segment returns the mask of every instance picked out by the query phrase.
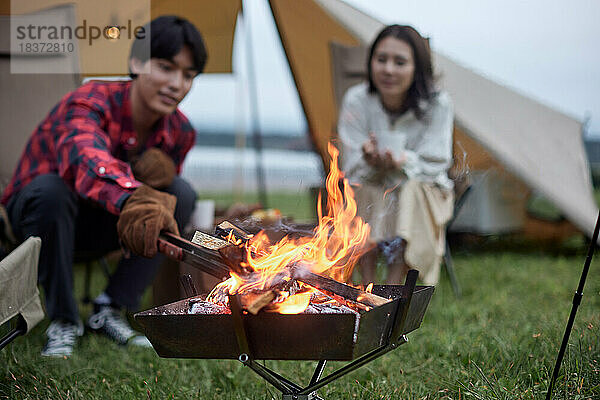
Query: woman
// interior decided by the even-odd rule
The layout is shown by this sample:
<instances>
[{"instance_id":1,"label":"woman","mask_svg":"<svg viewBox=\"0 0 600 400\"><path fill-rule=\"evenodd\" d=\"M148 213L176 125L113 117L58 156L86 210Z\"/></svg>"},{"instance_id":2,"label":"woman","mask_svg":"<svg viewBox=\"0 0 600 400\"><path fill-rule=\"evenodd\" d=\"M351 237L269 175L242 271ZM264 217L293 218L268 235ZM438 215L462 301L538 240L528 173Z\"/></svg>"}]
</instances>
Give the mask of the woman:
<instances>
[{"instance_id":1,"label":"woman","mask_svg":"<svg viewBox=\"0 0 600 400\"><path fill-rule=\"evenodd\" d=\"M389 268L387 284L397 284L402 282L409 268L419 269L421 280L426 284L437 284L441 260L445 246L445 226L453 212L453 185L447 174L452 161L453 110L448 94L435 90L430 52L427 43L413 27L393 25L384 28L371 45L368 60L368 81L350 88L344 97L338 127L342 153L342 167L346 176L355 189L359 215L371 226L371 240L379 245L361 259L363 283L374 282L378 250L384 254Z\"/></svg>"}]
</instances>

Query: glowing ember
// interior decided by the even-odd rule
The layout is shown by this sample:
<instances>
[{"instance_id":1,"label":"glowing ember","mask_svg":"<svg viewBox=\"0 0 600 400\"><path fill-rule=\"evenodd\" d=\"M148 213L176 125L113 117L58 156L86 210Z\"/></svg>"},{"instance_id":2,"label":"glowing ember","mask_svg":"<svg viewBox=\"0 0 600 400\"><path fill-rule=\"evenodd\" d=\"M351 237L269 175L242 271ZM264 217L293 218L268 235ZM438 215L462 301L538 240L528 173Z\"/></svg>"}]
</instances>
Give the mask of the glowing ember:
<instances>
[{"instance_id":1,"label":"glowing ember","mask_svg":"<svg viewBox=\"0 0 600 400\"><path fill-rule=\"evenodd\" d=\"M330 143L328 149L332 158L330 172L326 180L327 198L326 215L322 212L320 195L317 204L318 224L311 237L290 238L288 235L275 244L271 243L265 232L261 231L244 244L247 260L246 267L255 272L247 275L238 275L231 271L231 278L216 286L206 299L216 303L227 303L227 293L233 294L264 290L283 286L291 280L289 267L304 268L312 272L343 282L348 280L359 257L366 251L370 228L356 213L357 209L353 191L347 181L343 178L343 192L338 184L344 175L338 168L338 150ZM302 312L309 305L311 294L316 290L299 282L301 290L288 296L279 296L268 310L283 313L293 314ZM225 240L241 246L239 240L231 233Z\"/></svg>"}]
</instances>

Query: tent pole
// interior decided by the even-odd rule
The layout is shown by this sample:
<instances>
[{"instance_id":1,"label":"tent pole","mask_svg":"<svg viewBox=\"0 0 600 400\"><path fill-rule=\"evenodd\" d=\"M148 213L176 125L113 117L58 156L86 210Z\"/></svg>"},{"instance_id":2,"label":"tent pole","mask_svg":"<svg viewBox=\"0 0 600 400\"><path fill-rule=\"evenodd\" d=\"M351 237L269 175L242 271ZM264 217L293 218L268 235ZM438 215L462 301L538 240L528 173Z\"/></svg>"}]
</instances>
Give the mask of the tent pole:
<instances>
[{"instance_id":1,"label":"tent pole","mask_svg":"<svg viewBox=\"0 0 600 400\"><path fill-rule=\"evenodd\" d=\"M246 124L247 88L247 75L239 71L235 71L236 81L235 89L236 97L234 105L236 109L234 113L236 120L236 125L235 146L237 154L237 160L234 172L234 178L232 190L234 194L234 202L243 202L244 188L244 160L246 145ZM243 28L241 30L246 31L244 18L239 18L238 21Z\"/></svg>"},{"instance_id":2,"label":"tent pole","mask_svg":"<svg viewBox=\"0 0 600 400\"><path fill-rule=\"evenodd\" d=\"M263 154L262 140L259 123L258 107L257 76L255 72L253 59L251 34L249 17L247 20L244 10L244 3L247 1L242 1L242 11L245 21L244 25L246 30L246 50L247 70L249 91L251 96L250 103L250 110L254 145L256 157L256 172L258 189L259 201L263 208L268 208L265 179L264 177Z\"/></svg>"},{"instance_id":3,"label":"tent pole","mask_svg":"<svg viewBox=\"0 0 600 400\"><path fill-rule=\"evenodd\" d=\"M590 244L587 256L577 290L575 293L573 300L573 304L566 328L562 343L559 352L547 393L546 400L550 400L552 393L553 387L557 378L568 342L578 307L583 296L583 290L591 262L598 238L600 227L600 211L599 213L596 224Z\"/></svg>"}]
</instances>

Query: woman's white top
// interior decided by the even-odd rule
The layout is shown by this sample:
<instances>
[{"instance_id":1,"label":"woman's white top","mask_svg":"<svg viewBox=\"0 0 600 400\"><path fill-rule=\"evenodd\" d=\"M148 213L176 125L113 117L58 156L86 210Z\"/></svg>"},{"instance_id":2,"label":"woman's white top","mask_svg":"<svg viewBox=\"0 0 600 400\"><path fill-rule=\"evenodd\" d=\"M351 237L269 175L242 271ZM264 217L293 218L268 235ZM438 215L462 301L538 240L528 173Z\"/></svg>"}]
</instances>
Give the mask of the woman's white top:
<instances>
[{"instance_id":1,"label":"woman's white top","mask_svg":"<svg viewBox=\"0 0 600 400\"><path fill-rule=\"evenodd\" d=\"M452 164L453 126L453 108L449 95L445 92L438 93L430 103L422 119L418 120L411 109L394 120L385 111L377 93L368 93L368 84L365 82L352 87L346 93L343 100L338 125L338 132L341 143L342 170L351 183L377 183L389 188L399 185L407 178L436 184L443 188L452 189L453 184L446 173ZM400 171L387 173L384 177L375 169L366 163L363 157L362 146L368 141L371 131L376 135L380 152L390 149L395 159L400 160L404 154L405 163Z\"/></svg>"}]
</instances>

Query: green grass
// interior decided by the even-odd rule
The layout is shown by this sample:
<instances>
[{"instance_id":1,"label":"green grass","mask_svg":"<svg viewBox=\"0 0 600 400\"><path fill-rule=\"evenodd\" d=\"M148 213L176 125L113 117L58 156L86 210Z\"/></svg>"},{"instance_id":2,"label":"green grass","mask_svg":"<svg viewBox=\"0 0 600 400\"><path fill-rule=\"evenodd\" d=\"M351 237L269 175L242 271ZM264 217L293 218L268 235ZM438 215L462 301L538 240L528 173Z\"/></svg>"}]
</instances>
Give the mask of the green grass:
<instances>
[{"instance_id":1,"label":"green grass","mask_svg":"<svg viewBox=\"0 0 600 400\"><path fill-rule=\"evenodd\" d=\"M443 274L421 327L410 335L408 343L320 390L318 394L327 399L544 399L585 257L585 243L580 240L553 248L540 249L535 243L524 243L513 237L490 237L463 244L462 249L454 252L454 259L463 294L461 299L454 298L447 276ZM279 392L236 361L161 359L152 351L121 347L98 335L86 334L77 345L75 355L69 359L45 359L39 355L44 342L48 321L43 321L26 336L19 338L0 353L0 399L281 399ZM579 309L555 391L554 399L600 399L600 260L595 259L591 267L582 304ZM308 192L270 193L267 205L298 221L304 222L313 219L313 200ZM282 362L268 361L267 366L305 385L312 374L315 362ZM255 193L236 198L230 194L203 193L198 197L215 199L217 206L224 208L236 201L251 203L259 201ZM93 282L93 291L98 294L106 282L99 268L95 268ZM83 267L75 266L75 287L80 298L83 285ZM81 314L84 319L91 311L89 306L81 306ZM345 363L330 363L325 372L331 371ZM552 213L544 204L536 203L533 207ZM151 307L151 296L147 292L144 309ZM9 329L6 325L0 328L0 337Z\"/></svg>"},{"instance_id":2,"label":"green grass","mask_svg":"<svg viewBox=\"0 0 600 400\"><path fill-rule=\"evenodd\" d=\"M570 310L574 291L577 286L584 259L583 255L551 256L543 253L487 252L479 250L455 253L456 268L463 290L463 298L455 300L446 275L437 288L420 329L410 334L408 343L320 390L320 395L327 399L540 399L544 398ZM71 359L46 359L39 356L48 322L44 321L25 337L19 338L0 353L0 399L168 399L280 399L280 393L236 361L161 359L153 351L120 347L101 337L91 334L84 335ZM555 399L600 399L600 260L595 260L591 267L582 304L579 309L555 393ZM310 378L314 362L277 362L271 361L266 364L286 376L306 382ZM98 268L93 281L97 292L104 283ZM83 268L76 269L76 288L82 288ZM332 362L325 372L344 364ZM82 307L82 316L89 315L89 308Z\"/></svg>"}]
</instances>

